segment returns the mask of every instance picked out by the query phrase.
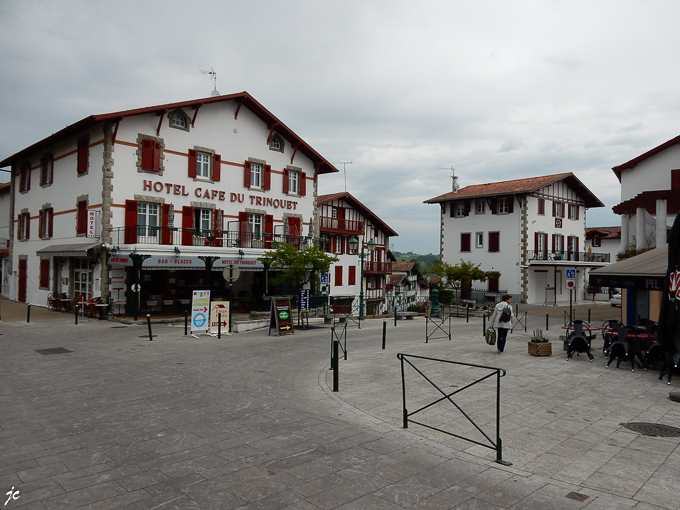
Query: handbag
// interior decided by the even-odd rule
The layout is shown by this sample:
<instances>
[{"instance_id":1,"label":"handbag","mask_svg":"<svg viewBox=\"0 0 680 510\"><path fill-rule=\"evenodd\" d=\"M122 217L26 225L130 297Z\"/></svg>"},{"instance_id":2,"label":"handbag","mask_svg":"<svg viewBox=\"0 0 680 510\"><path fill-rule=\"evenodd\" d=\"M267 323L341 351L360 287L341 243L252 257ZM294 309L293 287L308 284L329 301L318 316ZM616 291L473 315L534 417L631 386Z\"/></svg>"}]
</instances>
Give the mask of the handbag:
<instances>
[{"instance_id":1,"label":"handbag","mask_svg":"<svg viewBox=\"0 0 680 510\"><path fill-rule=\"evenodd\" d=\"M485 333L485 339L487 344L492 346L496 344L496 332L494 328L493 327L489 327Z\"/></svg>"},{"instance_id":2,"label":"handbag","mask_svg":"<svg viewBox=\"0 0 680 510\"><path fill-rule=\"evenodd\" d=\"M509 310L508 311L509 306L506 306L503 311L500 317L500 322L510 322L510 321L512 317L512 313L511 309Z\"/></svg>"}]
</instances>

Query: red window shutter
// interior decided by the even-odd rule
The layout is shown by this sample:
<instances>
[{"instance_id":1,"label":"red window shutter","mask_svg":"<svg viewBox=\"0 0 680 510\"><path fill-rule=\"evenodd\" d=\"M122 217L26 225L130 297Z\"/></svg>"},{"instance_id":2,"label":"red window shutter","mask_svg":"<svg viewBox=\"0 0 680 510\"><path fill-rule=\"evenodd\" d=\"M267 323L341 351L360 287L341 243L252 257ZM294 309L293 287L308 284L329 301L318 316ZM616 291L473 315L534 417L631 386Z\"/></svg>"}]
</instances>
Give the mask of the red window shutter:
<instances>
[{"instance_id":1,"label":"red window shutter","mask_svg":"<svg viewBox=\"0 0 680 510\"><path fill-rule=\"evenodd\" d=\"M671 171L671 188L672 190L676 190L680 189L680 169L674 169L672 170Z\"/></svg>"},{"instance_id":2,"label":"red window shutter","mask_svg":"<svg viewBox=\"0 0 680 510\"><path fill-rule=\"evenodd\" d=\"M539 235L541 235L537 232L536 231L534 238L534 250L536 255L538 255L539 251ZM488 238L491 240L491 237Z\"/></svg>"},{"instance_id":3,"label":"red window shutter","mask_svg":"<svg viewBox=\"0 0 680 510\"><path fill-rule=\"evenodd\" d=\"M552 216L555 217L557 216L556 209L556 202L554 201L552 201Z\"/></svg>"},{"instance_id":4,"label":"red window shutter","mask_svg":"<svg viewBox=\"0 0 680 510\"><path fill-rule=\"evenodd\" d=\"M511 214L513 213L514 209L514 202L515 198L514 196L510 196L507 200L508 200L508 213Z\"/></svg>"},{"instance_id":5,"label":"red window shutter","mask_svg":"<svg viewBox=\"0 0 680 510\"><path fill-rule=\"evenodd\" d=\"M173 238L172 231L169 230L171 204L167 204L163 203L162 206L162 216L161 220L162 230L161 239L161 243L165 245L169 245L173 244Z\"/></svg>"},{"instance_id":6,"label":"red window shutter","mask_svg":"<svg viewBox=\"0 0 680 510\"><path fill-rule=\"evenodd\" d=\"M28 213L24 213L25 218L26 232L25 239L30 239L30 213L26 212Z\"/></svg>"},{"instance_id":7,"label":"red window shutter","mask_svg":"<svg viewBox=\"0 0 680 510\"><path fill-rule=\"evenodd\" d=\"M334 285L337 286L341 286L342 284L342 266L338 265L339 266L335 266L335 280Z\"/></svg>"},{"instance_id":8,"label":"red window shutter","mask_svg":"<svg viewBox=\"0 0 680 510\"><path fill-rule=\"evenodd\" d=\"M137 224L138 202L134 200L126 200L125 211L125 244L136 244L137 240Z\"/></svg>"},{"instance_id":9,"label":"red window shutter","mask_svg":"<svg viewBox=\"0 0 680 510\"><path fill-rule=\"evenodd\" d=\"M53 213L54 209L52 208L48 208L50 209L47 209L48 232L48 237L51 238L53 237Z\"/></svg>"},{"instance_id":10,"label":"red window shutter","mask_svg":"<svg viewBox=\"0 0 680 510\"><path fill-rule=\"evenodd\" d=\"M248 213L246 212L239 212L239 231L240 247L249 247L252 236L249 220Z\"/></svg>"},{"instance_id":11,"label":"red window shutter","mask_svg":"<svg viewBox=\"0 0 680 510\"><path fill-rule=\"evenodd\" d=\"M79 201L77 204L77 234L85 234L87 231L87 201Z\"/></svg>"},{"instance_id":12,"label":"red window shutter","mask_svg":"<svg viewBox=\"0 0 680 510\"><path fill-rule=\"evenodd\" d=\"M301 241L300 236L302 235L301 230L301 219L296 217L288 217L288 231L291 236L290 243L294 245L299 247Z\"/></svg>"},{"instance_id":13,"label":"red window shutter","mask_svg":"<svg viewBox=\"0 0 680 510\"><path fill-rule=\"evenodd\" d=\"M160 170L160 162L161 146L160 142L154 140L153 145L153 171L159 172Z\"/></svg>"},{"instance_id":14,"label":"red window shutter","mask_svg":"<svg viewBox=\"0 0 680 510\"><path fill-rule=\"evenodd\" d=\"M42 239L43 233L44 223L45 209L41 209L39 212L39 224L38 237Z\"/></svg>"},{"instance_id":15,"label":"red window shutter","mask_svg":"<svg viewBox=\"0 0 680 510\"><path fill-rule=\"evenodd\" d=\"M552 234L552 251L554 254L556 247L556 234Z\"/></svg>"},{"instance_id":16,"label":"red window shutter","mask_svg":"<svg viewBox=\"0 0 680 510\"><path fill-rule=\"evenodd\" d=\"M182 210L182 245L193 245L193 233L188 230L194 228L194 208L190 206L184 206Z\"/></svg>"},{"instance_id":17,"label":"red window shutter","mask_svg":"<svg viewBox=\"0 0 680 510\"><path fill-rule=\"evenodd\" d=\"M545 214L545 201L543 198L539 198L538 201L538 214Z\"/></svg>"},{"instance_id":18,"label":"red window shutter","mask_svg":"<svg viewBox=\"0 0 680 510\"><path fill-rule=\"evenodd\" d=\"M289 171L288 169L284 169L283 174L283 193L285 194L289 193Z\"/></svg>"},{"instance_id":19,"label":"red window shutter","mask_svg":"<svg viewBox=\"0 0 680 510\"><path fill-rule=\"evenodd\" d=\"M456 202L452 202L450 203L449 204L450 209L449 211L449 215L451 218L455 217L455 214Z\"/></svg>"},{"instance_id":20,"label":"red window shutter","mask_svg":"<svg viewBox=\"0 0 680 510\"><path fill-rule=\"evenodd\" d=\"M147 139L142 139L142 170L153 170L153 140Z\"/></svg>"},{"instance_id":21,"label":"red window shutter","mask_svg":"<svg viewBox=\"0 0 680 510\"><path fill-rule=\"evenodd\" d=\"M571 204L569 204L567 205L568 213L567 211L568 219L572 219L572 209Z\"/></svg>"},{"instance_id":22,"label":"red window shutter","mask_svg":"<svg viewBox=\"0 0 680 510\"><path fill-rule=\"evenodd\" d=\"M244 165L244 187L246 188L250 188L251 184L251 163L247 160Z\"/></svg>"},{"instance_id":23,"label":"red window shutter","mask_svg":"<svg viewBox=\"0 0 680 510\"><path fill-rule=\"evenodd\" d=\"M39 185L42 186L46 184L45 179L47 172L47 158L43 158L42 160L41 158L41 166L39 180Z\"/></svg>"},{"instance_id":24,"label":"red window shutter","mask_svg":"<svg viewBox=\"0 0 680 510\"><path fill-rule=\"evenodd\" d=\"M306 196L306 173L304 172L300 172L300 182L299 184L300 196Z\"/></svg>"},{"instance_id":25,"label":"red window shutter","mask_svg":"<svg viewBox=\"0 0 680 510\"><path fill-rule=\"evenodd\" d=\"M88 168L89 138L82 138L78 141L77 154L77 174L83 174L87 172Z\"/></svg>"},{"instance_id":26,"label":"red window shutter","mask_svg":"<svg viewBox=\"0 0 680 510\"><path fill-rule=\"evenodd\" d=\"M265 248L268 249L272 247L272 243L271 243L273 235L274 230L273 221L273 215L265 215L264 225L265 241Z\"/></svg>"},{"instance_id":27,"label":"red window shutter","mask_svg":"<svg viewBox=\"0 0 680 510\"><path fill-rule=\"evenodd\" d=\"M40 281L39 286L42 288L49 288L50 264L50 259L40 259Z\"/></svg>"},{"instance_id":28,"label":"red window shutter","mask_svg":"<svg viewBox=\"0 0 680 510\"><path fill-rule=\"evenodd\" d=\"M221 155L218 154L214 154L213 159L213 169L212 178L214 182L219 182L221 178Z\"/></svg>"},{"instance_id":29,"label":"red window shutter","mask_svg":"<svg viewBox=\"0 0 680 510\"><path fill-rule=\"evenodd\" d=\"M492 214L497 214L498 200L496 199L491 199L489 204Z\"/></svg>"},{"instance_id":30,"label":"red window shutter","mask_svg":"<svg viewBox=\"0 0 680 510\"><path fill-rule=\"evenodd\" d=\"M471 201L469 200L465 200L464 205L464 216L469 216L470 211L471 207Z\"/></svg>"},{"instance_id":31,"label":"red window shutter","mask_svg":"<svg viewBox=\"0 0 680 510\"><path fill-rule=\"evenodd\" d=\"M269 165L264 165L264 177L263 182L264 180L263 189L266 190L270 190L271 188L271 166Z\"/></svg>"},{"instance_id":32,"label":"red window shutter","mask_svg":"<svg viewBox=\"0 0 680 510\"><path fill-rule=\"evenodd\" d=\"M196 178L197 174L197 151L193 149L188 149L188 178Z\"/></svg>"},{"instance_id":33,"label":"red window shutter","mask_svg":"<svg viewBox=\"0 0 680 510\"><path fill-rule=\"evenodd\" d=\"M577 220L579 219L580 211L580 206L578 205L576 205L575 209L576 215L575 219Z\"/></svg>"},{"instance_id":34,"label":"red window shutter","mask_svg":"<svg viewBox=\"0 0 680 510\"><path fill-rule=\"evenodd\" d=\"M488 288L489 292L498 292L499 288L499 279L497 278L489 278L488 283L489 281Z\"/></svg>"},{"instance_id":35,"label":"red window shutter","mask_svg":"<svg viewBox=\"0 0 680 510\"><path fill-rule=\"evenodd\" d=\"M461 251L466 252L472 251L470 249L470 242L471 234L469 233L462 233L461 236Z\"/></svg>"},{"instance_id":36,"label":"red window shutter","mask_svg":"<svg viewBox=\"0 0 680 510\"><path fill-rule=\"evenodd\" d=\"M348 267L348 285L355 285L356 283L356 266L352 265Z\"/></svg>"},{"instance_id":37,"label":"red window shutter","mask_svg":"<svg viewBox=\"0 0 680 510\"><path fill-rule=\"evenodd\" d=\"M498 232L490 232L489 235L489 251L492 252L498 252L499 250L499 239L500 233Z\"/></svg>"}]
</instances>

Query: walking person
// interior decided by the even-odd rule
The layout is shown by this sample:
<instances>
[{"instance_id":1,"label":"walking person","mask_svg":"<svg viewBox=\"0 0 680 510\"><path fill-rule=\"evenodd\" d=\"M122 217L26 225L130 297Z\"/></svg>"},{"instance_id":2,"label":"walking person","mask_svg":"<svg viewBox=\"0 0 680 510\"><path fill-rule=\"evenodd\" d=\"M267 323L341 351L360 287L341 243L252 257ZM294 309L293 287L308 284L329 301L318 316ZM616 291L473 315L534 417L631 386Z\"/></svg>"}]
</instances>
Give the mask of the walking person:
<instances>
[{"instance_id":1,"label":"walking person","mask_svg":"<svg viewBox=\"0 0 680 510\"><path fill-rule=\"evenodd\" d=\"M490 319L490 323L497 330L497 347L499 355L503 353L507 337L508 332L512 327L512 319L514 316L511 303L512 297L511 295L506 293L502 295L501 300L495 307Z\"/></svg>"}]
</instances>

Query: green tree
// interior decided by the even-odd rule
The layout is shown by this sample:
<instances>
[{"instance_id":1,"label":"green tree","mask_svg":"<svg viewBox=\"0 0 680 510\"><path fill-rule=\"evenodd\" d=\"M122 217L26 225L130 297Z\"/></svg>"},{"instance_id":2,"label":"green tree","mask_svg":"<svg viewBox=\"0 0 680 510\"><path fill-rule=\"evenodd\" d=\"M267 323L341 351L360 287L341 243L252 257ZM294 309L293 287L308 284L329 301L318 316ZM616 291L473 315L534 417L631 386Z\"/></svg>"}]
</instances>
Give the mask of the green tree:
<instances>
[{"instance_id":1,"label":"green tree","mask_svg":"<svg viewBox=\"0 0 680 510\"><path fill-rule=\"evenodd\" d=\"M302 249L288 243L274 242L272 244L274 249L258 259L271 269L281 272L269 281L275 285L286 283L291 283L297 286L298 290L310 282L313 289L318 282L319 274L328 272L332 263L337 262L338 258L321 250L318 246L312 246Z\"/></svg>"},{"instance_id":2,"label":"green tree","mask_svg":"<svg viewBox=\"0 0 680 510\"><path fill-rule=\"evenodd\" d=\"M460 264L453 265L446 262L441 262L434 265L432 269L435 274L441 278L443 287L449 289L461 290L463 296L469 296L471 291L473 280L485 282L489 276L499 277L500 273L496 271L488 272L480 269L481 264L475 265L473 262L461 260Z\"/></svg>"}]
</instances>

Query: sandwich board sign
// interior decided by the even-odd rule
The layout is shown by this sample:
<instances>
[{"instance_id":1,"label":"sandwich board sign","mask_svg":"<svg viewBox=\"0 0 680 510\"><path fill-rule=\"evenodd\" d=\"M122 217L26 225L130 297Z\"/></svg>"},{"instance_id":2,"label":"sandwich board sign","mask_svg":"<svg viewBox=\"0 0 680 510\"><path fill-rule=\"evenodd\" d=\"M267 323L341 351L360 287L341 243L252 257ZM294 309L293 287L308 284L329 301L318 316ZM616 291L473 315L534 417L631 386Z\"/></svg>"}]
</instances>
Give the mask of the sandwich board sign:
<instances>
[{"instance_id":1,"label":"sandwich board sign","mask_svg":"<svg viewBox=\"0 0 680 510\"><path fill-rule=\"evenodd\" d=\"M229 301L212 301L210 304L210 326L209 333L214 334L218 334L218 324L221 318L221 328L223 332L228 331L229 322Z\"/></svg>"},{"instance_id":2,"label":"sandwich board sign","mask_svg":"<svg viewBox=\"0 0 680 510\"><path fill-rule=\"evenodd\" d=\"M284 297L271 297L271 306L269 330L268 334L271 334L272 329L276 330L278 336L289 334L294 334L294 330L293 326L291 308L289 299Z\"/></svg>"},{"instance_id":3,"label":"sandwich board sign","mask_svg":"<svg viewBox=\"0 0 680 510\"><path fill-rule=\"evenodd\" d=\"M576 273L576 269L566 269L565 271L566 283L566 287L570 289L574 289L575 287Z\"/></svg>"},{"instance_id":4,"label":"sandwich board sign","mask_svg":"<svg viewBox=\"0 0 680 510\"><path fill-rule=\"evenodd\" d=\"M191 332L198 331L207 332L209 328L210 292L208 289L203 291L193 291L192 300Z\"/></svg>"}]
</instances>

